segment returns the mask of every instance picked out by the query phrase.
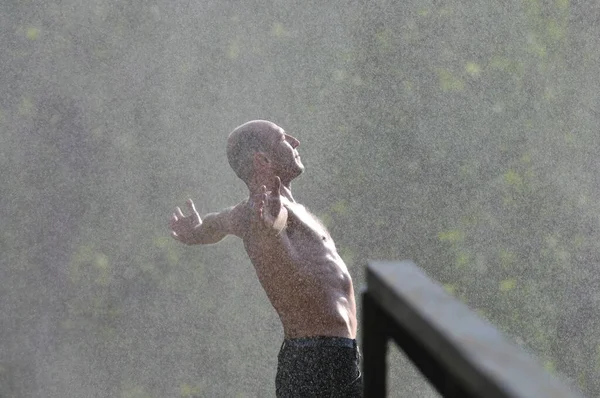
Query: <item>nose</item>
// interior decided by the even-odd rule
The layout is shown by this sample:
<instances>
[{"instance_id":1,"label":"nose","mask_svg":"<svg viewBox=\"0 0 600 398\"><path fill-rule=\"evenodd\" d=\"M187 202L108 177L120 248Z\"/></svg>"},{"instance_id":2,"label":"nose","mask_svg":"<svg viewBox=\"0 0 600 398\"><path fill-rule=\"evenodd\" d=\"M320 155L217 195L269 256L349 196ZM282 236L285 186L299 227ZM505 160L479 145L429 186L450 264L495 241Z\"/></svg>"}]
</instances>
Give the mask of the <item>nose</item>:
<instances>
[{"instance_id":1,"label":"nose","mask_svg":"<svg viewBox=\"0 0 600 398\"><path fill-rule=\"evenodd\" d=\"M288 136L288 140L290 144L294 149L300 145L300 141L294 137L292 136Z\"/></svg>"}]
</instances>

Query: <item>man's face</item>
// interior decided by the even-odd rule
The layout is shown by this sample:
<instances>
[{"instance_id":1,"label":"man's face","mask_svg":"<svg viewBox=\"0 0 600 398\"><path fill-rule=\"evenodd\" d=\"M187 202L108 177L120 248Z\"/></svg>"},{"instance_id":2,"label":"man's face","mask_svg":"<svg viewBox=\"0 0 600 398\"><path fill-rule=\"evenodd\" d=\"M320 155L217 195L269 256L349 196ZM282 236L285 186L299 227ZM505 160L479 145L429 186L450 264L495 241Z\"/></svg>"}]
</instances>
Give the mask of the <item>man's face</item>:
<instances>
[{"instance_id":1,"label":"man's face","mask_svg":"<svg viewBox=\"0 0 600 398\"><path fill-rule=\"evenodd\" d=\"M296 138L288 134L281 128L277 126L272 132L271 136L270 157L277 174L283 177L295 178L303 172L304 168L297 150L300 143Z\"/></svg>"}]
</instances>

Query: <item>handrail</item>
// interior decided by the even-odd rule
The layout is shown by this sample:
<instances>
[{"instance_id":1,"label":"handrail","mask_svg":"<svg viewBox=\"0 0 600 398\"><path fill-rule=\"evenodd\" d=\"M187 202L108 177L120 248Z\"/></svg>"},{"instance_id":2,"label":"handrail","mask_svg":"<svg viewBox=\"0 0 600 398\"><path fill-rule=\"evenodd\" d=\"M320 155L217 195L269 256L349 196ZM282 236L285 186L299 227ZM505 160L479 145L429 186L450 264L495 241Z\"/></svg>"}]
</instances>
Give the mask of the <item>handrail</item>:
<instances>
[{"instance_id":1,"label":"handrail","mask_svg":"<svg viewBox=\"0 0 600 398\"><path fill-rule=\"evenodd\" d=\"M524 350L512 344L493 326L479 317L464 304L452 297L437 283L433 281L418 267L410 261L393 262L373 261L368 263L366 275L367 284L362 296L362 330L363 366L365 397L386 397L386 360L388 340L392 339L443 397L519 398L578 398L582 396L545 370Z\"/></svg>"}]
</instances>

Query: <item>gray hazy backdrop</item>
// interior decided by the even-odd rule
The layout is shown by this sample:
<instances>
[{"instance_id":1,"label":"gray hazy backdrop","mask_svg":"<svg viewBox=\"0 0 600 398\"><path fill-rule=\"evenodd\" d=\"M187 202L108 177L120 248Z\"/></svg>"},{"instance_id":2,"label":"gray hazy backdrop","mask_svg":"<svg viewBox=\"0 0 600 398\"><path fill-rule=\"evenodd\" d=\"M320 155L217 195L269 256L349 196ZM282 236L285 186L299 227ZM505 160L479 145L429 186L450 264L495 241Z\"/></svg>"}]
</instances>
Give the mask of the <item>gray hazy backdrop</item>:
<instances>
[{"instance_id":1,"label":"gray hazy backdrop","mask_svg":"<svg viewBox=\"0 0 600 398\"><path fill-rule=\"evenodd\" d=\"M183 247L169 237L168 220L174 207L193 197L201 214L233 205L245 197L245 187L227 166L224 139L236 125L257 118L273 120L299 139L306 171L293 186L297 198L325 221L360 290L367 259L412 259L453 294L502 330L512 341L536 355L541 365L591 396L600 396L599 276L600 252L600 97L600 5L592 0L444 1L296 1L6 0L0 3L0 397L273 397L276 357L283 334L279 322L260 287L240 241L230 238L209 247ZM395 350L390 397L437 396Z\"/></svg>"}]
</instances>

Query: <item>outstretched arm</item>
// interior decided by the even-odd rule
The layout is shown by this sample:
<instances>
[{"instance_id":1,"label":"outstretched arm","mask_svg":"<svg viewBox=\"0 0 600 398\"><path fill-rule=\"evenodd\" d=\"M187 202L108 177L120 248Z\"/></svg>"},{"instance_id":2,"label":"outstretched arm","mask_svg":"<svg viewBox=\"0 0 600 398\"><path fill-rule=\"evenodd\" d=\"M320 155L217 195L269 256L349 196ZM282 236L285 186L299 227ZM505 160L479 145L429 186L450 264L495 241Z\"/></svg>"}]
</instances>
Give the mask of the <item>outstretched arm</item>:
<instances>
[{"instance_id":1,"label":"outstretched arm","mask_svg":"<svg viewBox=\"0 0 600 398\"><path fill-rule=\"evenodd\" d=\"M216 243L223 239L227 234L231 233L231 214L233 208L229 208L217 213L211 213L206 215L203 221L200 217L192 200L188 199L187 204L190 215L185 216L179 207L176 208L171 218L170 223L171 234L173 238L187 245L200 244L211 244Z\"/></svg>"}]
</instances>

